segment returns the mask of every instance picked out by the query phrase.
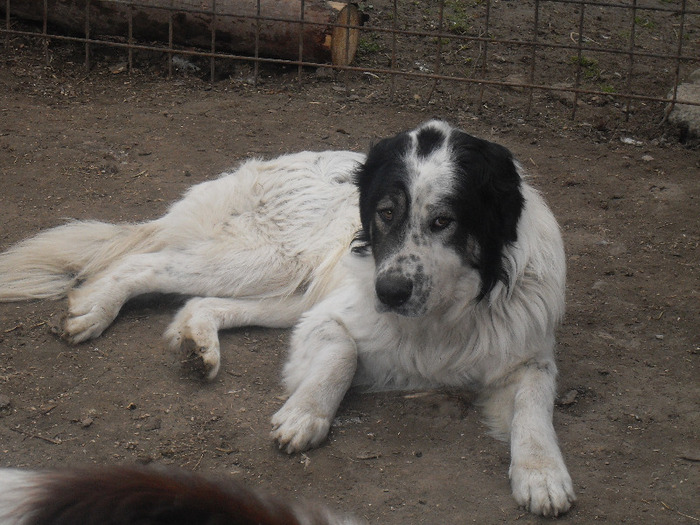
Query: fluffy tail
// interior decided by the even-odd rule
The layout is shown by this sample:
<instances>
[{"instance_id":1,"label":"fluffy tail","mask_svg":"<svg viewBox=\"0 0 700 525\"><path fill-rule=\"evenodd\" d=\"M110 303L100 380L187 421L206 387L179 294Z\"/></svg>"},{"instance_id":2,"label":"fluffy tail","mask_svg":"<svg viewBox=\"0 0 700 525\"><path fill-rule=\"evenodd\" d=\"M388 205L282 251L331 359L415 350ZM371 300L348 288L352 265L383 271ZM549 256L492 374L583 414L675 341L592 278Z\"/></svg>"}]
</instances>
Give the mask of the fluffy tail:
<instances>
[{"instance_id":1,"label":"fluffy tail","mask_svg":"<svg viewBox=\"0 0 700 525\"><path fill-rule=\"evenodd\" d=\"M141 525L145 524L190 525L230 524L235 525L355 525L360 523L349 517L338 516L323 507L303 502L290 503L246 487L232 480L215 480L182 471L146 468L113 467L101 469L68 470L41 472L0 469L0 525L102 525L108 523L114 525Z\"/></svg>"},{"instance_id":2,"label":"fluffy tail","mask_svg":"<svg viewBox=\"0 0 700 525\"><path fill-rule=\"evenodd\" d=\"M154 241L155 223L129 224L111 224L95 221L74 221L40 233L15 245L0 255L0 302L38 298L61 298L80 281L97 273L119 257L127 253L148 250Z\"/></svg>"}]
</instances>

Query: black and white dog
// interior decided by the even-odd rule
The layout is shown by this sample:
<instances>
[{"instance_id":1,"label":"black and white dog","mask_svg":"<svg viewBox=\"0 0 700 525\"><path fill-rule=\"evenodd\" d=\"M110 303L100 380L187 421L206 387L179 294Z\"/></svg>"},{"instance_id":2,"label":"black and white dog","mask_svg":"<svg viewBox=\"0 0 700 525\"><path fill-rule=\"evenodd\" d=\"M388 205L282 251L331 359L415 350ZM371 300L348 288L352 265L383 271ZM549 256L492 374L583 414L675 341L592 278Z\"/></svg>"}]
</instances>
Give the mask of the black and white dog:
<instances>
[{"instance_id":1,"label":"black and white dog","mask_svg":"<svg viewBox=\"0 0 700 525\"><path fill-rule=\"evenodd\" d=\"M245 325L295 328L283 379L291 396L272 419L272 435L289 454L316 446L325 439L342 398L352 385L372 389L470 388L480 391L485 414L496 436L511 440L511 486L516 501L536 514L555 515L567 511L575 498L571 480L559 449L552 422L556 369L554 361L555 330L564 312L565 258L558 225L540 195L523 179L521 168L507 149L469 135L441 121L430 121L414 130L378 142L366 156L350 152L304 152L267 161L253 160L216 180L196 185L161 218L147 223L114 225L97 222L73 222L39 234L0 254L0 301L68 295L69 316L65 324L66 338L76 343L98 336L110 325L127 299L152 291L193 295L169 326L165 337L174 348L187 347L199 357L210 378L217 374L221 358L217 330Z\"/></svg>"}]
</instances>

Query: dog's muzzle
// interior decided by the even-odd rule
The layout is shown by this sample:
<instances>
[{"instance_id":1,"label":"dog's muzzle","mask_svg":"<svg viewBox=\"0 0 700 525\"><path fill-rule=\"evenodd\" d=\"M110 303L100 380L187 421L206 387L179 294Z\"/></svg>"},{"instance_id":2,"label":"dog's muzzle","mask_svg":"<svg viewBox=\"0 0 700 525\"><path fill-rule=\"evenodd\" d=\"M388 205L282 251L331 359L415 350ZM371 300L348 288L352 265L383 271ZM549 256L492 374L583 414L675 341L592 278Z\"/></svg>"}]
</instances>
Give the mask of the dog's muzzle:
<instances>
[{"instance_id":1,"label":"dog's muzzle","mask_svg":"<svg viewBox=\"0 0 700 525\"><path fill-rule=\"evenodd\" d=\"M375 284L375 288L378 299L385 305L390 308L397 308L403 305L410 299L413 292L413 281L401 274L397 273L391 273L377 278Z\"/></svg>"}]
</instances>

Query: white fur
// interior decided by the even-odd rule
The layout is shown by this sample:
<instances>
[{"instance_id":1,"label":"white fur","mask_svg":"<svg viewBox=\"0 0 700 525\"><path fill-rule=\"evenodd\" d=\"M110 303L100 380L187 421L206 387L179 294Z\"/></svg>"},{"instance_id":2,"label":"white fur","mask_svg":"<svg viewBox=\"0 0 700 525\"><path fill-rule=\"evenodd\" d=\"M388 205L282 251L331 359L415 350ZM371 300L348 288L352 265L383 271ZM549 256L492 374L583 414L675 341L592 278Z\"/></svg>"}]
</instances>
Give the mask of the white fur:
<instances>
[{"instance_id":1,"label":"white fur","mask_svg":"<svg viewBox=\"0 0 700 525\"><path fill-rule=\"evenodd\" d=\"M39 471L0 468L0 525L30 525L39 519L41 523L87 523L91 524L112 523L132 524L163 523L163 517L178 512L190 514L194 512L200 513L202 523L213 517L216 522L249 522L246 509L254 509L264 524L279 523L289 512L294 518L296 523L326 525L358 525L365 522L350 516L340 515L323 506L301 500L288 502L254 489L245 487L234 480L208 479L192 473L140 468L111 467L97 470L66 469ZM145 482L139 473L147 474L149 480ZM49 515L36 516L48 510Z\"/></svg>"},{"instance_id":2,"label":"white fur","mask_svg":"<svg viewBox=\"0 0 700 525\"><path fill-rule=\"evenodd\" d=\"M383 270L375 267L371 257L346 256L346 282L303 316L294 333L289 359L284 370L285 385L292 396L273 418L273 436L288 453L315 446L324 439L344 393L351 383L372 389L399 388L467 387L481 391L485 414L497 438L510 439L512 456L510 474L515 500L533 512L546 515L557 515L568 510L575 497L571 481L558 446L552 422L556 369L553 357L554 331L564 312L565 261L558 225L538 193L524 183L525 206L518 228L518 242L506 248L505 256L510 285L500 284L481 302L474 301L479 285L476 270L465 266L454 253L438 245L409 239L389 260L408 254L415 254L432 279L432 289L426 303L428 307L417 316L407 317L376 308L373 278ZM416 200L433 201L434 186L444 186L447 181L436 181L434 169L423 170L433 182L418 190L410 211L420 217L422 211L416 208Z\"/></svg>"},{"instance_id":3,"label":"white fur","mask_svg":"<svg viewBox=\"0 0 700 525\"><path fill-rule=\"evenodd\" d=\"M291 397L273 417L272 437L290 454L319 444L325 439L338 406L351 384L371 389L465 387L480 390L486 417L497 437L511 440L511 484L516 501L536 514L555 515L567 511L576 497L551 422L555 392L554 331L564 312L565 260L558 225L540 195L523 180L524 208L518 224L518 240L503 249L508 285L500 282L482 301L475 301L480 285L478 271L465 263L435 235L426 235L423 225L451 184L451 153L443 148L424 158L406 159L411 171L412 200L409 204L412 235L376 269L373 258L348 252L351 239L360 226L352 174L364 156L348 152L301 153L267 161L251 161L219 179L195 186L158 221L118 228L117 241L107 240L109 227L95 223L77 223L46 232L0 255L0 300L69 294L69 317L64 328L71 341L78 342L100 335L130 297L147 292L175 292L195 295L177 315L164 335L174 349L188 345L201 359L211 379L221 366L217 330L244 325L287 327L297 324L283 378ZM420 301L406 306L406 317L379 307L373 283L388 267L414 272L419 264L428 278ZM96 247L80 246L80 260L46 271L46 254L66 243L63 228L80 228ZM65 268L76 273L76 279L66 281ZM446 124L429 123L448 132Z\"/></svg>"},{"instance_id":4,"label":"white fur","mask_svg":"<svg viewBox=\"0 0 700 525\"><path fill-rule=\"evenodd\" d=\"M30 510L29 506L29 500L35 496L37 492L37 473L30 471L24 471L16 469L0 469L0 525L21 525L26 522Z\"/></svg>"}]
</instances>

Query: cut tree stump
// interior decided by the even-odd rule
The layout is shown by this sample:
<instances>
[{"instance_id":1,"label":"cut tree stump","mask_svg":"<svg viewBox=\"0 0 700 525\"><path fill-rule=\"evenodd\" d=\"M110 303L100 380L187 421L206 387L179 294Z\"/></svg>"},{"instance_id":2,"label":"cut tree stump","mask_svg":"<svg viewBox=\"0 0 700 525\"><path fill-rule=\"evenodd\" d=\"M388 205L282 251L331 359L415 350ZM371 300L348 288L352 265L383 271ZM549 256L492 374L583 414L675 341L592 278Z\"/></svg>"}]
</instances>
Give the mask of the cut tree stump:
<instances>
[{"instance_id":1,"label":"cut tree stump","mask_svg":"<svg viewBox=\"0 0 700 525\"><path fill-rule=\"evenodd\" d=\"M86 30L92 39L102 36L120 37L128 41L130 17L132 22L132 36L135 42L169 42L169 24L171 19L173 44L195 47L225 52L253 56L257 47L259 56L295 60L301 58L305 62L324 63L331 62L335 65L347 65L353 60L358 43L358 29L361 19L357 6L353 4L321 0L305 0L303 18L301 10L302 0L260 0L260 13L257 0L47 0L46 18L49 26L74 35L86 36ZM22 0L9 2L10 16L40 22L44 20L44 0ZM0 13L5 14L6 2L0 2ZM215 32L214 45L212 41L213 28ZM356 28L339 27L344 25Z\"/></svg>"}]
</instances>

